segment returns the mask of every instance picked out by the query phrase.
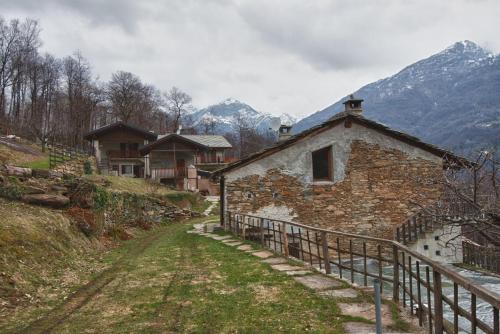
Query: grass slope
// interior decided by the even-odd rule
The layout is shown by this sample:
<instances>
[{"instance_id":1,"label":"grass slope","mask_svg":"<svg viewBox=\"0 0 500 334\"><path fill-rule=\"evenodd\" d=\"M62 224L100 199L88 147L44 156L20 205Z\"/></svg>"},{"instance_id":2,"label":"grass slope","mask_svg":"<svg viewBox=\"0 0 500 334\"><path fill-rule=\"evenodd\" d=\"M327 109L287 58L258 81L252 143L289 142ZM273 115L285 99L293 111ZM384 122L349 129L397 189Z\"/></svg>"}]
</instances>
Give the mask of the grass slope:
<instances>
[{"instance_id":1,"label":"grass slope","mask_svg":"<svg viewBox=\"0 0 500 334\"><path fill-rule=\"evenodd\" d=\"M163 227L143 237L126 242L125 246L111 252L104 258L110 267L104 274L107 278L99 276L76 294L78 298L71 298L52 313L24 330L33 333L40 333L49 330L53 333L247 333L301 333L305 332L324 333L341 333L341 323L350 319L342 316L332 299L323 299L282 273L276 272L256 258L233 248L203 237L185 233L190 224L177 224ZM100 284L99 290L94 286L93 282Z\"/></svg>"},{"instance_id":2,"label":"grass slope","mask_svg":"<svg viewBox=\"0 0 500 334\"><path fill-rule=\"evenodd\" d=\"M101 270L105 265L99 262L99 251L103 248L97 240L86 238L77 228L73 226L68 218L60 211L10 201L0 198L0 332L4 332L13 325L25 323L26 319L30 319L54 307L61 299L90 278L93 272Z\"/></svg>"}]
</instances>

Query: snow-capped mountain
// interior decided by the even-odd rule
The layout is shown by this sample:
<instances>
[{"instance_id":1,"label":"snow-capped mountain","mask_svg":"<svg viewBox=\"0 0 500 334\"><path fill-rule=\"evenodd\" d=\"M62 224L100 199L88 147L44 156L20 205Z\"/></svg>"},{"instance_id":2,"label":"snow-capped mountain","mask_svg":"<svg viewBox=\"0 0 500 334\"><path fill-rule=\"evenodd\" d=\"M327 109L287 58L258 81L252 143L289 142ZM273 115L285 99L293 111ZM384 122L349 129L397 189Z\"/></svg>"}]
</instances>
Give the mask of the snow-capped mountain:
<instances>
[{"instance_id":1,"label":"snow-capped mountain","mask_svg":"<svg viewBox=\"0 0 500 334\"><path fill-rule=\"evenodd\" d=\"M367 85L354 92L355 96L365 100L363 104L364 116L418 137L428 142L465 154L488 147L498 147L500 143L500 56L496 56L470 41L458 42L439 53L410 65L394 75ZM322 110L305 118L294 126L293 131L296 133L320 123L342 110L345 98Z\"/></svg>"},{"instance_id":2,"label":"snow-capped mountain","mask_svg":"<svg viewBox=\"0 0 500 334\"><path fill-rule=\"evenodd\" d=\"M228 98L222 102L199 110L190 115L195 127L202 129L206 126L210 126L210 124L214 124L215 128L215 133L223 134L229 132L234 132L238 124L244 124L248 126L254 127L262 133L270 129L276 131L281 124L293 125L296 121L294 117L288 114L284 114L278 117L267 113L260 112L248 105L232 98Z\"/></svg>"}]
</instances>

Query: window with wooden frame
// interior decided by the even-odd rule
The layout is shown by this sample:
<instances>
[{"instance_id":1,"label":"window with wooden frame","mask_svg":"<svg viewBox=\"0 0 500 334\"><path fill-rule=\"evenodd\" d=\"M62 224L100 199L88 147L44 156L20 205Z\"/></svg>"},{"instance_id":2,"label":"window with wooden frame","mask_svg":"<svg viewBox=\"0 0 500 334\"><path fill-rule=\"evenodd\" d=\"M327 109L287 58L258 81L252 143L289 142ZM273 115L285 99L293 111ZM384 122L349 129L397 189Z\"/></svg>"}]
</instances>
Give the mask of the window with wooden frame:
<instances>
[{"instance_id":1,"label":"window with wooden frame","mask_svg":"<svg viewBox=\"0 0 500 334\"><path fill-rule=\"evenodd\" d=\"M332 181L333 177L333 172L332 149L332 145L327 147L323 148L313 152L312 153L313 181Z\"/></svg>"}]
</instances>

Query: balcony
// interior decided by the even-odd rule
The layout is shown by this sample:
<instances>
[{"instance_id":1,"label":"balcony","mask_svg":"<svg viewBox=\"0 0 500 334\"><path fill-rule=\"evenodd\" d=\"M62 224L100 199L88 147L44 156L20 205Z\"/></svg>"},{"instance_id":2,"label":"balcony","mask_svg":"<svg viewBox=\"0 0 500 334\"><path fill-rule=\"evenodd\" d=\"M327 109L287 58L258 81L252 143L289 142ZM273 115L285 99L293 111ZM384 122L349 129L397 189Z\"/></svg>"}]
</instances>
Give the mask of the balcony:
<instances>
[{"instance_id":1,"label":"balcony","mask_svg":"<svg viewBox=\"0 0 500 334\"><path fill-rule=\"evenodd\" d=\"M138 150L128 150L124 151L118 150L111 150L106 152L108 159L117 159L136 158L142 158Z\"/></svg>"},{"instance_id":2,"label":"balcony","mask_svg":"<svg viewBox=\"0 0 500 334\"><path fill-rule=\"evenodd\" d=\"M214 165L221 164L227 164L233 162L237 160L237 158L233 157L223 157L207 156L199 155L194 157L194 164L197 165L201 165L216 164Z\"/></svg>"},{"instance_id":3,"label":"balcony","mask_svg":"<svg viewBox=\"0 0 500 334\"><path fill-rule=\"evenodd\" d=\"M184 178L186 175L186 168L151 168L151 178L154 179L167 179Z\"/></svg>"}]
</instances>

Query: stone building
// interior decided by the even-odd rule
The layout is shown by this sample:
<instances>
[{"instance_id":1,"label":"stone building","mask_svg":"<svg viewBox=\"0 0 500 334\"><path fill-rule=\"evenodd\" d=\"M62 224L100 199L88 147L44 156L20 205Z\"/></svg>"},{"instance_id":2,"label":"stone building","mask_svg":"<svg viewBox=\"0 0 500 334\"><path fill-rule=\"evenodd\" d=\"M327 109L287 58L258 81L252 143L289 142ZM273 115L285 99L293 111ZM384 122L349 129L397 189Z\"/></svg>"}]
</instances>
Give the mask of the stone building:
<instances>
[{"instance_id":1,"label":"stone building","mask_svg":"<svg viewBox=\"0 0 500 334\"><path fill-rule=\"evenodd\" d=\"M221 210L223 223L229 213L239 213L299 223L346 232L393 239L396 227L403 223L411 214L436 201L441 195L441 187L437 181L443 174L443 169L452 164L462 164L464 160L446 151L363 117L361 101L352 97L344 103L345 111L336 115L322 124L279 142L274 146L231 164L215 173L221 180Z\"/></svg>"}]
</instances>

